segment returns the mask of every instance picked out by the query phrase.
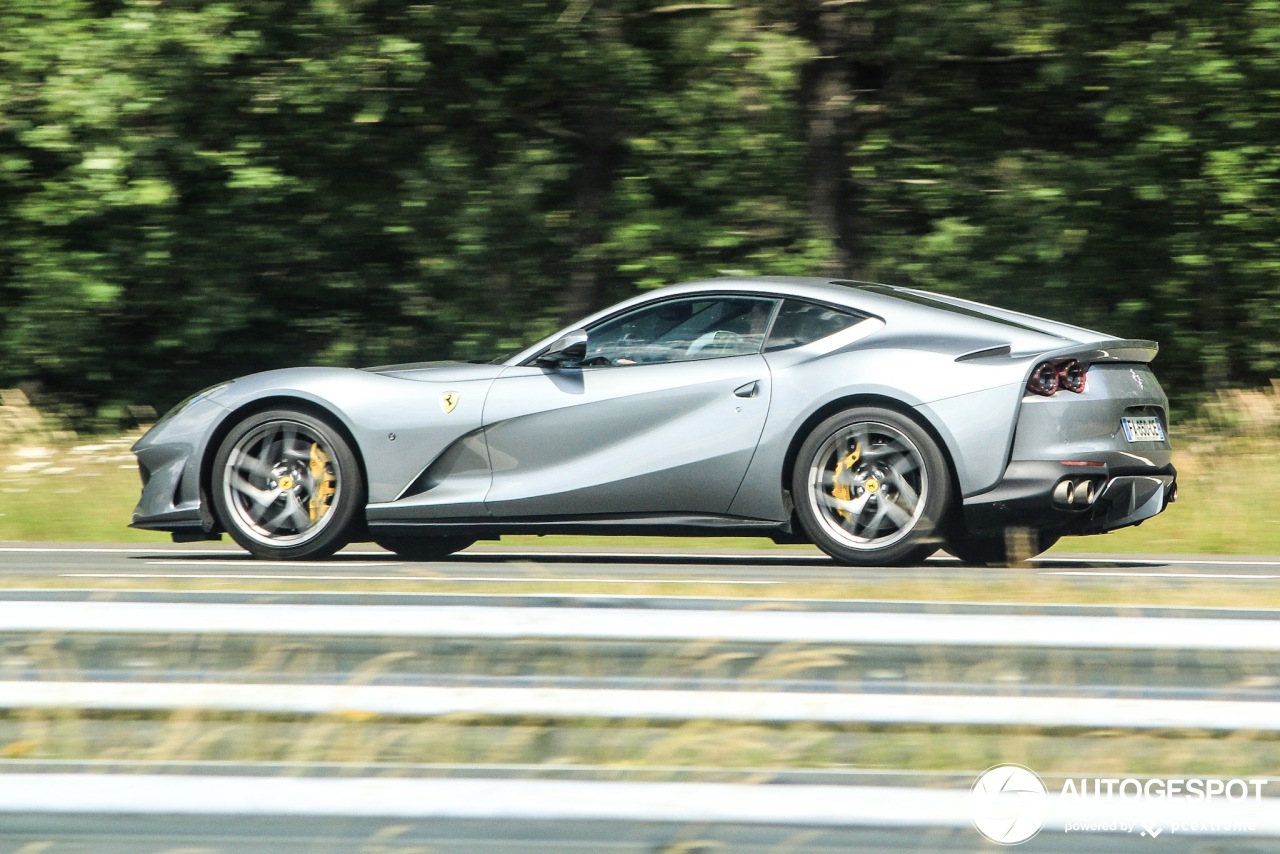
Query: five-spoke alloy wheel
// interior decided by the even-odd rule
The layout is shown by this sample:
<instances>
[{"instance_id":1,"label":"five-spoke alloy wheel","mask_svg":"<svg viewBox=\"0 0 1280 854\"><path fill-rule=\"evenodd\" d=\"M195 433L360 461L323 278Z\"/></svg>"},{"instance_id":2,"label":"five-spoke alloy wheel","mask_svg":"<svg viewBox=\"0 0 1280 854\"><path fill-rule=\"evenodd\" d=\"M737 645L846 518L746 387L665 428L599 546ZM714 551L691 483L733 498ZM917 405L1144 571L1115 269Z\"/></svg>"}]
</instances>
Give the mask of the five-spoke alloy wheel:
<instances>
[{"instance_id":1,"label":"five-spoke alloy wheel","mask_svg":"<svg viewBox=\"0 0 1280 854\"><path fill-rule=\"evenodd\" d=\"M223 441L213 462L211 492L217 515L233 539L256 556L271 559L298 559L327 557L349 543L354 521L365 506L365 487L360 467L346 439L329 423L302 411L272 410L253 414L236 425Z\"/></svg>"},{"instance_id":2,"label":"five-spoke alloy wheel","mask_svg":"<svg viewBox=\"0 0 1280 854\"><path fill-rule=\"evenodd\" d=\"M940 546L939 525L947 516L953 487L946 461L934 439L915 421L893 410L871 407L845 410L815 426L799 450L791 481L797 514L804 529L816 545L839 562L852 565L899 565L921 561Z\"/></svg>"}]
</instances>

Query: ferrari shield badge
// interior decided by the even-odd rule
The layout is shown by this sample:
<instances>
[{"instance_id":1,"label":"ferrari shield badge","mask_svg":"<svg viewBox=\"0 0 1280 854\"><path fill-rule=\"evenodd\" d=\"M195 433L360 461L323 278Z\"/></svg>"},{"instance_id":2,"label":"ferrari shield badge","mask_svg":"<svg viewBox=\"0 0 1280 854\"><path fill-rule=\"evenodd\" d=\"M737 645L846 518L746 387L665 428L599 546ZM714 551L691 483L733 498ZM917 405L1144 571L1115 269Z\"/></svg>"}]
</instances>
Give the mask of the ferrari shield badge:
<instances>
[{"instance_id":1,"label":"ferrari shield badge","mask_svg":"<svg viewBox=\"0 0 1280 854\"><path fill-rule=\"evenodd\" d=\"M442 410L447 414L452 412L456 407L460 398L460 394L455 391L446 391L441 393L439 402Z\"/></svg>"}]
</instances>

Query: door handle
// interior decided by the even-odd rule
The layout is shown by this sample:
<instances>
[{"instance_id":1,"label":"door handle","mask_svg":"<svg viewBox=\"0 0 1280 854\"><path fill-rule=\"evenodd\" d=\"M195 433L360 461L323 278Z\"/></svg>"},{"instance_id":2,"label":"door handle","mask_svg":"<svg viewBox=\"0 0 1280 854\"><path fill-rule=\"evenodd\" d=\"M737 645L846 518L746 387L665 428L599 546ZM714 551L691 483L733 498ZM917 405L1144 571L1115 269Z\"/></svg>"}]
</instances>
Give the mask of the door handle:
<instances>
[{"instance_id":1,"label":"door handle","mask_svg":"<svg viewBox=\"0 0 1280 854\"><path fill-rule=\"evenodd\" d=\"M752 381L739 387L734 390L734 396L741 398L753 398L759 395L759 381Z\"/></svg>"}]
</instances>

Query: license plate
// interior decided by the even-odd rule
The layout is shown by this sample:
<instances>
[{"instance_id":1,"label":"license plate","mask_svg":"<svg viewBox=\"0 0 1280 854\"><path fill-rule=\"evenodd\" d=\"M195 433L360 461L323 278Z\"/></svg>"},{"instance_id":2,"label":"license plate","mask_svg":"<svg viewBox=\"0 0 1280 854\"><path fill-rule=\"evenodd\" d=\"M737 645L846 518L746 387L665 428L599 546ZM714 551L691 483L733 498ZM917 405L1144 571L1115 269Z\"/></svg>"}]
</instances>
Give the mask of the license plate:
<instances>
[{"instance_id":1,"label":"license plate","mask_svg":"<svg viewBox=\"0 0 1280 854\"><path fill-rule=\"evenodd\" d=\"M1161 423L1157 417L1126 417L1121 419L1122 424L1127 440L1132 443L1137 442L1164 441L1165 437Z\"/></svg>"}]
</instances>

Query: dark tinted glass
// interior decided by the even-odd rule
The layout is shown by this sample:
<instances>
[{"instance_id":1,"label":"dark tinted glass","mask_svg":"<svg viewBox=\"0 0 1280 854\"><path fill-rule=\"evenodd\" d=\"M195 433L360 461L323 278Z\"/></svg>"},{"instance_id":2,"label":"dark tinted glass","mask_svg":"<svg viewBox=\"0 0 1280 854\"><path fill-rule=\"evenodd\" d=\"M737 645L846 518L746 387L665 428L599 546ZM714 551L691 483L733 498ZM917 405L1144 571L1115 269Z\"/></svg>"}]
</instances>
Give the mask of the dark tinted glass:
<instances>
[{"instance_id":1,"label":"dark tinted glass","mask_svg":"<svg viewBox=\"0 0 1280 854\"><path fill-rule=\"evenodd\" d=\"M865 319L863 316L828 306L791 299L784 301L772 327L765 346L765 352L786 349L807 344L848 328Z\"/></svg>"},{"instance_id":2,"label":"dark tinted glass","mask_svg":"<svg viewBox=\"0 0 1280 854\"><path fill-rule=\"evenodd\" d=\"M672 300L643 307L589 329L585 366L624 365L681 361L758 353L776 301L768 298L727 296Z\"/></svg>"}]
</instances>

